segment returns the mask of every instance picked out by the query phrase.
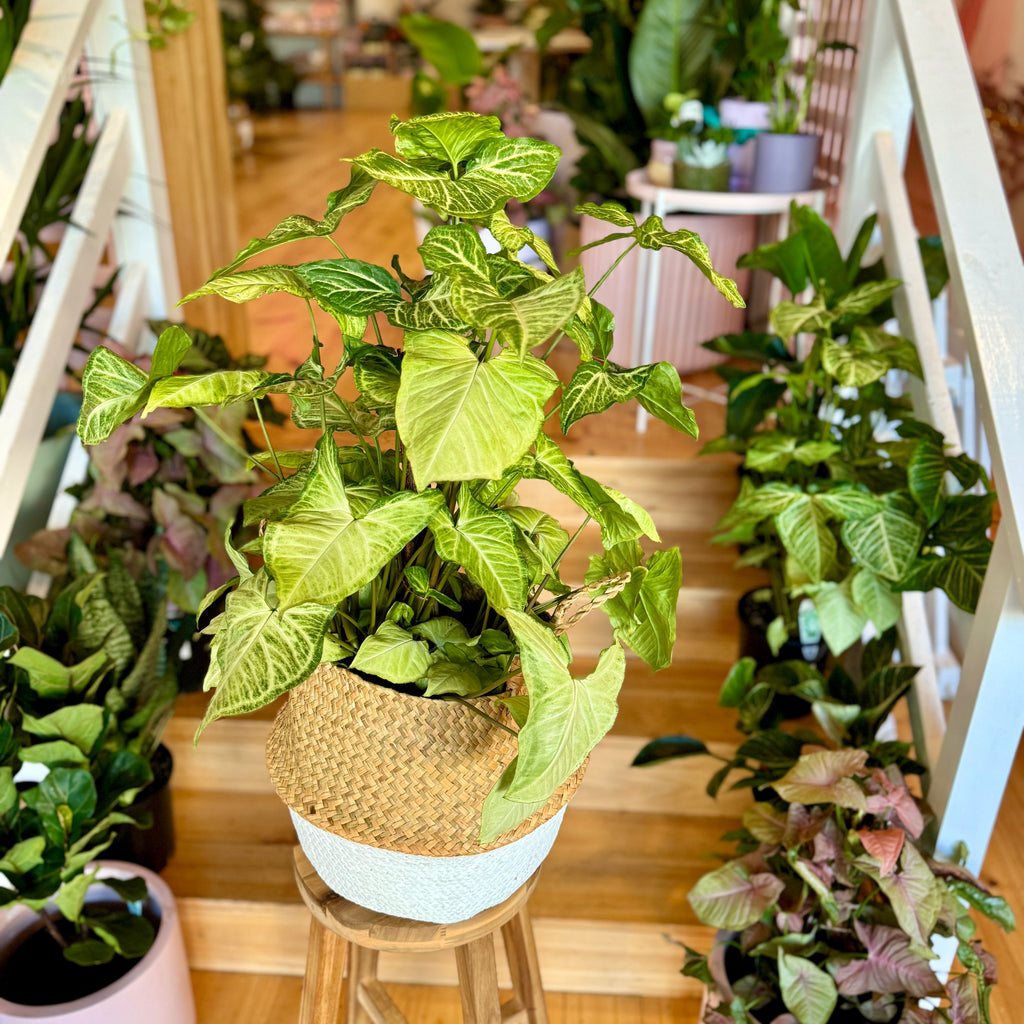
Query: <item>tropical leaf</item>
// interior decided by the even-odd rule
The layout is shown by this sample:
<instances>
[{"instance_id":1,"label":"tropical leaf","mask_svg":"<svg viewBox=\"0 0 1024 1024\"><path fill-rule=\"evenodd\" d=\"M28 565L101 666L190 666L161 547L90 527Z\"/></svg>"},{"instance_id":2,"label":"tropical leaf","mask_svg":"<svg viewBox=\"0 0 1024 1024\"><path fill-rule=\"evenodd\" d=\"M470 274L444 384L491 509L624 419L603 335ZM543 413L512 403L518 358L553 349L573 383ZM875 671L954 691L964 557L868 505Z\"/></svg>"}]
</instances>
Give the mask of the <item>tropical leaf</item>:
<instances>
[{"instance_id":1,"label":"tropical leaf","mask_svg":"<svg viewBox=\"0 0 1024 1024\"><path fill-rule=\"evenodd\" d=\"M638 396L649 380L654 367L623 368L609 362L601 363L590 361L580 363L569 382L564 388L559 412L561 430L566 434L570 427L585 416L604 412L614 404L624 402Z\"/></svg>"},{"instance_id":2,"label":"tropical leaf","mask_svg":"<svg viewBox=\"0 0 1024 1024\"><path fill-rule=\"evenodd\" d=\"M390 128L395 140L395 150L400 156L414 160L439 160L455 168L469 157L486 141L503 137L499 117L463 112L443 112L419 117L404 122L394 115L391 119Z\"/></svg>"},{"instance_id":3,"label":"tropical leaf","mask_svg":"<svg viewBox=\"0 0 1024 1024\"><path fill-rule=\"evenodd\" d=\"M428 645L391 621L384 621L375 632L364 639L351 663L352 669L380 677L392 683L401 684L416 682L425 676L431 664Z\"/></svg>"},{"instance_id":4,"label":"tropical leaf","mask_svg":"<svg viewBox=\"0 0 1024 1024\"><path fill-rule=\"evenodd\" d=\"M843 387L862 388L878 380L886 374L891 367L891 362L882 353L859 347L853 337L845 343L840 343L826 337L822 340L821 355L822 367Z\"/></svg>"},{"instance_id":5,"label":"tropical leaf","mask_svg":"<svg viewBox=\"0 0 1024 1024\"><path fill-rule=\"evenodd\" d=\"M844 749L803 754L788 772L774 783L773 787L782 799L795 803L807 805L830 803L860 811L866 811L865 795L859 785L854 781L853 776L863 771L868 759L867 751L855 748Z\"/></svg>"},{"instance_id":6,"label":"tropical leaf","mask_svg":"<svg viewBox=\"0 0 1024 1024\"><path fill-rule=\"evenodd\" d=\"M874 515L844 522L841 531L842 539L858 563L885 579L899 581L909 568L919 551L924 537L924 530L916 520L893 508L886 506Z\"/></svg>"},{"instance_id":7,"label":"tropical leaf","mask_svg":"<svg viewBox=\"0 0 1024 1024\"><path fill-rule=\"evenodd\" d=\"M898 622L902 611L902 603L898 594L877 575L866 568L861 568L852 575L850 593L854 602L869 618L879 633L883 633Z\"/></svg>"},{"instance_id":8,"label":"tropical leaf","mask_svg":"<svg viewBox=\"0 0 1024 1024\"><path fill-rule=\"evenodd\" d=\"M262 569L227 595L224 612L211 648L211 662L204 687L215 689L195 738L213 721L223 716L248 713L261 708L308 677L321 661L324 634L335 610L335 604L307 603L289 610L270 605L271 580L266 570Z\"/></svg>"},{"instance_id":9,"label":"tropical leaf","mask_svg":"<svg viewBox=\"0 0 1024 1024\"><path fill-rule=\"evenodd\" d=\"M285 218L264 237L251 240L230 263L214 272L213 277L218 277L231 272L252 257L287 242L330 235L336 230L343 216L368 201L378 182L358 168L353 168L348 185L329 194L324 220L316 221L304 215L293 215Z\"/></svg>"},{"instance_id":10,"label":"tropical leaf","mask_svg":"<svg viewBox=\"0 0 1024 1024\"><path fill-rule=\"evenodd\" d=\"M638 396L639 403L646 411L671 427L696 439L698 435L696 419L691 409L682 403L682 385L677 369L669 362L661 362L654 365Z\"/></svg>"},{"instance_id":11,"label":"tropical leaf","mask_svg":"<svg viewBox=\"0 0 1024 1024\"><path fill-rule=\"evenodd\" d=\"M290 506L282 519L268 524L263 539L263 553L268 569L276 584L281 611L308 603L333 606L371 581L390 560L425 527L444 501L440 491L401 491L375 502L363 516L355 516L341 475L333 439L328 434L317 443L316 455L299 498Z\"/></svg>"},{"instance_id":12,"label":"tropical leaf","mask_svg":"<svg viewBox=\"0 0 1024 1024\"><path fill-rule=\"evenodd\" d=\"M487 253L478 231L469 224L435 226L431 229L418 249L425 268L432 271L441 271L475 279L490 284L490 278L486 259Z\"/></svg>"},{"instance_id":13,"label":"tropical leaf","mask_svg":"<svg viewBox=\"0 0 1024 1024\"><path fill-rule=\"evenodd\" d=\"M812 597L823 636L830 651L838 655L860 639L868 619L866 611L859 606L852 596L852 585L849 577L838 583L829 581L805 588L807 593Z\"/></svg>"},{"instance_id":14,"label":"tropical leaf","mask_svg":"<svg viewBox=\"0 0 1024 1024\"><path fill-rule=\"evenodd\" d=\"M143 408L148 392L148 376L131 363L101 345L92 352L86 364L82 377L83 399L76 430L85 445L99 444L108 439L115 429Z\"/></svg>"},{"instance_id":15,"label":"tropical leaf","mask_svg":"<svg viewBox=\"0 0 1024 1024\"><path fill-rule=\"evenodd\" d=\"M530 714L519 734L518 767L507 794L509 799L529 803L548 798L580 765L613 723L617 712L617 696L624 677L625 661L622 649L616 644L600 653L596 670L584 679L573 679L568 668L568 654L550 629L525 612L509 610L506 615L519 646L523 676L530 699Z\"/></svg>"},{"instance_id":16,"label":"tropical leaf","mask_svg":"<svg viewBox=\"0 0 1024 1024\"><path fill-rule=\"evenodd\" d=\"M750 873L739 861L732 861L704 875L686 896L700 922L713 927L739 931L757 923L777 902L785 887L782 879L768 873Z\"/></svg>"},{"instance_id":17,"label":"tropical leaf","mask_svg":"<svg viewBox=\"0 0 1024 1024\"><path fill-rule=\"evenodd\" d=\"M889 900L900 927L910 940L910 950L927 959L934 959L935 955L931 950L930 943L942 904L941 884L935 878L923 857L913 843L905 843L900 858L899 869L884 875L877 869L864 868L874 877Z\"/></svg>"},{"instance_id":18,"label":"tropical leaf","mask_svg":"<svg viewBox=\"0 0 1024 1024\"><path fill-rule=\"evenodd\" d=\"M830 975L809 960L780 950L778 956L780 990L784 1004L801 1024L828 1024L839 999L835 983Z\"/></svg>"},{"instance_id":19,"label":"tropical leaf","mask_svg":"<svg viewBox=\"0 0 1024 1024\"><path fill-rule=\"evenodd\" d=\"M440 557L464 567L470 578L482 588L491 607L501 611L507 608L522 609L526 603L528 580L526 568L517 548L517 532L512 520L502 511L489 508L473 498L471 490L465 483L460 489L457 516L454 522L446 507L442 507L431 521L430 526Z\"/></svg>"},{"instance_id":20,"label":"tropical leaf","mask_svg":"<svg viewBox=\"0 0 1024 1024\"><path fill-rule=\"evenodd\" d=\"M452 304L458 315L476 327L494 329L499 342L523 359L528 351L545 342L574 315L584 298L585 288L582 267L578 267L572 273L554 278L516 298L504 299L490 282L467 276L455 278L452 290Z\"/></svg>"},{"instance_id":21,"label":"tropical leaf","mask_svg":"<svg viewBox=\"0 0 1024 1024\"><path fill-rule=\"evenodd\" d=\"M407 447L418 487L440 480L496 479L525 453L541 429L545 403L558 384L557 376L543 362L528 355L521 360L509 350L481 364L462 337L443 330L406 335L402 377L396 408L397 425Z\"/></svg>"},{"instance_id":22,"label":"tropical leaf","mask_svg":"<svg viewBox=\"0 0 1024 1024\"><path fill-rule=\"evenodd\" d=\"M248 371L222 371L200 375L181 375L163 378L154 384L145 406L144 416L158 408L188 408L223 404L251 392L270 379L270 375L263 371L252 370Z\"/></svg>"},{"instance_id":23,"label":"tropical leaf","mask_svg":"<svg viewBox=\"0 0 1024 1024\"><path fill-rule=\"evenodd\" d=\"M498 138L484 142L468 161L464 173L454 180L447 173L425 170L375 149L352 161L373 177L409 194L440 213L443 218L459 217L482 219L502 208L507 200L513 197L523 202L533 198L549 183L559 160L560 151L551 144L524 138Z\"/></svg>"},{"instance_id":24,"label":"tropical leaf","mask_svg":"<svg viewBox=\"0 0 1024 1024\"><path fill-rule=\"evenodd\" d=\"M399 284L384 268L355 259L332 259L299 265L293 268L295 274L304 283L312 297L323 310L335 316L361 318L390 308L402 298Z\"/></svg>"},{"instance_id":25,"label":"tropical leaf","mask_svg":"<svg viewBox=\"0 0 1024 1024\"><path fill-rule=\"evenodd\" d=\"M482 808L481 829L479 840L482 844L490 843L546 806L548 798L527 802L509 799L508 792L516 776L518 765L518 756L504 770L499 780L485 798Z\"/></svg>"},{"instance_id":26,"label":"tropical leaf","mask_svg":"<svg viewBox=\"0 0 1024 1024\"><path fill-rule=\"evenodd\" d=\"M814 582L821 582L832 570L836 563L837 546L835 536L828 525L829 511L816 496L805 494L788 504L782 511L775 515L775 523L781 540L787 551Z\"/></svg>"}]
</instances>

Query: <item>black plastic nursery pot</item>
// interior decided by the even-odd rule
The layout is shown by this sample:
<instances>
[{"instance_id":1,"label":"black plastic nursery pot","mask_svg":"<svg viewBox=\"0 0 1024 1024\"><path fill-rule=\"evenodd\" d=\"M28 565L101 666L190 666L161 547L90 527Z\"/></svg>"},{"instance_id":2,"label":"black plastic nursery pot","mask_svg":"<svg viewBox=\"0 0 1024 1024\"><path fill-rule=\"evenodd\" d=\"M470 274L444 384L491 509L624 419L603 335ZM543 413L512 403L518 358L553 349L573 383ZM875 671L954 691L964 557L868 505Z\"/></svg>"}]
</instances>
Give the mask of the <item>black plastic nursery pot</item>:
<instances>
[{"instance_id":1,"label":"black plastic nursery pot","mask_svg":"<svg viewBox=\"0 0 1024 1024\"><path fill-rule=\"evenodd\" d=\"M153 781L141 791L129 811L134 817L145 813L153 822L150 828L122 826L118 829L113 843L103 854L107 857L142 865L155 872L162 871L175 848L175 837L170 780L173 768L173 760L170 750L161 743L151 761Z\"/></svg>"},{"instance_id":2,"label":"black plastic nursery pot","mask_svg":"<svg viewBox=\"0 0 1024 1024\"><path fill-rule=\"evenodd\" d=\"M775 614L770 600L763 597L771 593L765 588L758 588L744 593L738 603L737 609L740 622L739 639L739 657L751 657L760 666L791 660L804 660L822 670L828 655L828 648L823 639L813 643L802 643L796 638L790 638L783 645L777 655L773 654L767 640L767 629Z\"/></svg>"}]
</instances>

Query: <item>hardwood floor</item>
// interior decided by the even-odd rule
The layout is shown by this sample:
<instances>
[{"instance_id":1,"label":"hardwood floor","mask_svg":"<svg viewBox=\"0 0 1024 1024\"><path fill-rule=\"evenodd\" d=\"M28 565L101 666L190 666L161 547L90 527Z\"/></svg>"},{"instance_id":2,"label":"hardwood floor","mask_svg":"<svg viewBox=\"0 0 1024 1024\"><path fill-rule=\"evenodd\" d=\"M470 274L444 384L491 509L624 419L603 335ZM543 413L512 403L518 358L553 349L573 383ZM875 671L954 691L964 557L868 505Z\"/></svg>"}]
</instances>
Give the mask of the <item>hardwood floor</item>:
<instances>
[{"instance_id":1,"label":"hardwood floor","mask_svg":"<svg viewBox=\"0 0 1024 1024\"><path fill-rule=\"evenodd\" d=\"M734 793L712 802L702 791L711 766L698 760L642 769L629 767L633 754L648 737L688 731L723 749L736 742L732 713L717 707L716 694L736 651L735 601L757 576L733 569L734 553L707 544L713 525L731 501L737 482L728 458L695 457L699 445L656 422L637 435L632 407L621 407L608 416L583 420L570 439L570 453L587 471L619 488L651 511L667 543L681 545L684 570L674 664L657 675L631 660L616 726L595 753L587 778L571 807L532 901L552 1024L694 1024L699 1014L699 987L680 976L681 942L706 947L711 932L697 923L684 896L720 847L718 837L737 822L744 801ZM289 850L294 840L284 807L272 792L263 762L263 746L273 711L213 725L196 750L190 741L206 700L202 694L183 697L167 737L176 757L175 796L178 851L164 873L181 902L200 1024L275 1024L297 1020L307 921L292 881ZM293 212L321 218L327 193L348 179L338 160L390 142L384 115L320 111L270 117L257 122L255 149L236 164L241 245ZM345 218L342 243L348 255L379 260L396 251L408 269L419 266L407 197L381 188L367 207ZM397 1002L414 1024L453 1024L459 1017L453 961L430 958L381 961ZM268 356L271 368L291 365L308 351L309 325L302 303L282 295L248 304L252 348ZM1024 874L1015 851L1024 809L1024 768L1019 764L985 868L985 877L1023 909ZM992 938L1003 979L995 997L996 1021L1010 1024L1024 995L1020 940ZM594 661L606 635L596 615L574 641L583 671ZM722 406L702 400L693 406L704 438L721 431ZM326 242L289 251L289 258L320 258ZM696 383L712 387L716 378L705 374ZM328 341L331 326L324 319L321 340Z\"/></svg>"}]
</instances>

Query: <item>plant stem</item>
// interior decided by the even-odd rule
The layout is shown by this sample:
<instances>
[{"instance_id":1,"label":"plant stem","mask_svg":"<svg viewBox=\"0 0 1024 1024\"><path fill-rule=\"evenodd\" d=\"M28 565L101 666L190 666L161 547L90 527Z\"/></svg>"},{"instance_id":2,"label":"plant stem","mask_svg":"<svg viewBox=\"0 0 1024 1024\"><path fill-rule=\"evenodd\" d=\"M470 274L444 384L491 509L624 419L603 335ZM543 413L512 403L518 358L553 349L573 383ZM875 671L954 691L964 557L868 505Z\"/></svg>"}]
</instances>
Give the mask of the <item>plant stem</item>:
<instances>
[{"instance_id":1,"label":"plant stem","mask_svg":"<svg viewBox=\"0 0 1024 1024\"><path fill-rule=\"evenodd\" d=\"M283 480L284 476L276 451L269 437L259 404L259 400L254 397L253 402L256 413L267 447L271 454L276 470L277 475L279 480Z\"/></svg>"},{"instance_id":2,"label":"plant stem","mask_svg":"<svg viewBox=\"0 0 1024 1024\"><path fill-rule=\"evenodd\" d=\"M592 288L588 291L588 297L592 297L616 268L617 268L627 255L635 249L640 243L635 241L618 256Z\"/></svg>"},{"instance_id":3,"label":"plant stem","mask_svg":"<svg viewBox=\"0 0 1024 1024\"><path fill-rule=\"evenodd\" d=\"M514 736L518 737L518 732L512 729L492 716L478 708L467 700L457 695L452 694L444 695L443 699L453 701L459 703L483 718Z\"/></svg>"},{"instance_id":4,"label":"plant stem","mask_svg":"<svg viewBox=\"0 0 1024 1024\"><path fill-rule=\"evenodd\" d=\"M243 465L252 461L256 467L261 469L279 481L281 478L268 466L255 459L247 452L201 407L194 407L195 416L204 423L233 451L243 460Z\"/></svg>"}]
</instances>

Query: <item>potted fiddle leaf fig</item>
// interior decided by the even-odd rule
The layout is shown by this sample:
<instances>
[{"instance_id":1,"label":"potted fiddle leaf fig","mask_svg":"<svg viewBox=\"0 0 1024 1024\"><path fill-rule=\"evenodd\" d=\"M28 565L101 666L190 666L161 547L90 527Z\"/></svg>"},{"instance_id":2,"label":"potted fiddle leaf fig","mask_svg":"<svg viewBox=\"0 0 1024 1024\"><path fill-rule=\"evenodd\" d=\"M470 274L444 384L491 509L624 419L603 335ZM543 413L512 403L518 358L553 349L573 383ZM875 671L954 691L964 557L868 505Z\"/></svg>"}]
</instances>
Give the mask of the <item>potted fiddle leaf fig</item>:
<instances>
[{"instance_id":1,"label":"potted fiddle leaf fig","mask_svg":"<svg viewBox=\"0 0 1024 1024\"><path fill-rule=\"evenodd\" d=\"M505 898L544 856L589 752L611 724L624 671L624 644L657 668L671 659L680 571L678 550L643 550L640 538L658 539L651 518L627 496L579 471L557 442L581 418L633 398L677 430L695 432L676 371L667 363L626 369L609 362L612 318L587 290L581 269L562 274L545 242L508 221L507 204L527 202L548 184L559 158L556 147L529 138L505 138L497 118L455 112L392 122L396 156L375 149L352 160L349 183L330 195L324 220L292 216L249 245L195 293L244 301L279 290L320 306L338 326L330 349L314 328L308 357L290 373L253 370L176 375L190 340L174 327L160 336L148 374L101 347L85 369L79 434L96 444L138 411L253 402L270 394L285 397L296 425L320 431L313 451L267 450L252 456L270 487L245 505L245 517L262 528L241 550L227 541L238 575L224 587L224 610L206 627L213 636L207 688L214 690L202 727L222 716L252 711L291 691L267 746L271 776L290 809L308 856L328 885L364 906L428 920L459 920ZM411 278L397 261L377 267L335 247L324 260L242 268L249 259L290 241L332 235L348 212L367 203L380 182L406 192L444 218L418 248L428 275ZM732 283L716 274L701 240L690 231L667 232L656 217L639 225L619 206L592 208L634 246L679 248L730 301L741 302ZM567 631L588 606L603 605L616 635L589 676L574 678ZM602 540L584 579L562 579L564 554L592 521ZM522 480L543 481L577 509L568 523L516 497ZM429 873L454 855L474 877L431 886ZM575 369L562 381L547 361L558 343L578 353ZM496 870L493 855L534 851L516 870ZM381 892L379 854L401 873ZM488 227L502 251L488 255L475 228ZM384 343L382 320L403 333L401 348ZM547 269L531 268L516 256L527 245ZM351 857L371 859L370 867L351 870Z\"/></svg>"},{"instance_id":2,"label":"potted fiddle leaf fig","mask_svg":"<svg viewBox=\"0 0 1024 1024\"><path fill-rule=\"evenodd\" d=\"M765 1024L798 1021L802 1024L862 1024L896 1020L905 1024L947 1024L967 1020L988 1024L990 990L996 979L995 962L976 939L972 909L1013 931L1015 923L1011 908L956 861L938 861L921 838L926 817L896 767L870 767L864 749L805 752L774 785L780 801L752 805L746 813L736 857L702 877L687 896L699 920L720 930L709 956L688 949L683 973L703 980L712 994L702 1024ZM944 981L933 971L935 937L956 937L959 963Z\"/></svg>"},{"instance_id":3,"label":"potted fiddle leaf fig","mask_svg":"<svg viewBox=\"0 0 1024 1024\"><path fill-rule=\"evenodd\" d=\"M994 496L982 467L966 455L950 453L940 432L916 418L906 402L887 395L884 380L891 369L921 375L913 342L888 333L880 322L899 281L861 277L861 261L874 221L866 221L850 254L844 259L828 226L811 209L794 207L796 231L783 241L757 250L741 262L772 271L796 295L811 281L815 292L807 302L783 301L770 314L771 333L720 338L708 344L717 351L757 360L761 366L732 374L726 435L704 447L709 452L733 451L744 456L740 494L719 524L718 542L744 544L743 563L766 568L771 585L747 601L767 610L747 614L748 620L761 616L772 656L789 644L794 656L807 644L806 619L836 656L856 641L869 621L882 633L898 620L901 591L941 588L959 608L973 612L988 559ZM796 356L796 335L810 339L804 355Z\"/></svg>"}]
</instances>

